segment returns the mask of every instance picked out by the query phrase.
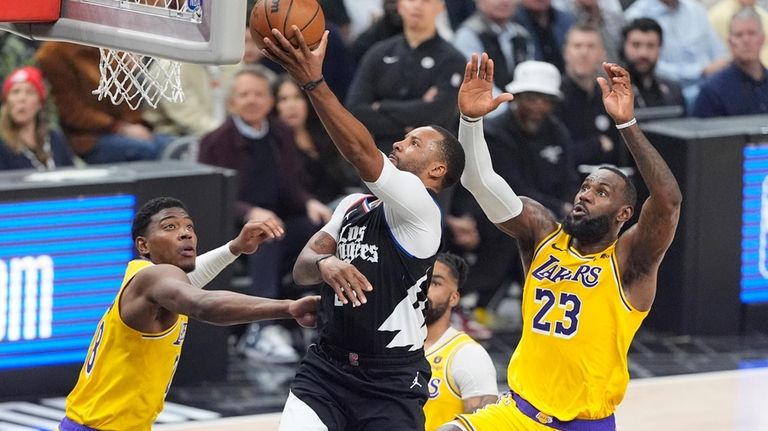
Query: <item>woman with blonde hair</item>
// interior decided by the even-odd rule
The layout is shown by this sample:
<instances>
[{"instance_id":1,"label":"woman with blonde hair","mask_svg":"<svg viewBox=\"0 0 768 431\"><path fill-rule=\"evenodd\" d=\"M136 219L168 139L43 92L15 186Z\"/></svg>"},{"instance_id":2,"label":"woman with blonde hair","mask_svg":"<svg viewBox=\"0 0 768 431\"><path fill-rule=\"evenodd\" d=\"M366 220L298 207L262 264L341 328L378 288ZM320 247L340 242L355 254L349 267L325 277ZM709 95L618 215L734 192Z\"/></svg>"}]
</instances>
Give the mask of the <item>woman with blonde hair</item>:
<instances>
[{"instance_id":1,"label":"woman with blonde hair","mask_svg":"<svg viewBox=\"0 0 768 431\"><path fill-rule=\"evenodd\" d=\"M13 71L6 79L2 87L2 106L0 106L0 170L25 169L49 170L56 167L73 165L72 154L62 134L50 128L45 119L44 108L46 93L40 69L32 67L23 67Z\"/></svg>"}]
</instances>

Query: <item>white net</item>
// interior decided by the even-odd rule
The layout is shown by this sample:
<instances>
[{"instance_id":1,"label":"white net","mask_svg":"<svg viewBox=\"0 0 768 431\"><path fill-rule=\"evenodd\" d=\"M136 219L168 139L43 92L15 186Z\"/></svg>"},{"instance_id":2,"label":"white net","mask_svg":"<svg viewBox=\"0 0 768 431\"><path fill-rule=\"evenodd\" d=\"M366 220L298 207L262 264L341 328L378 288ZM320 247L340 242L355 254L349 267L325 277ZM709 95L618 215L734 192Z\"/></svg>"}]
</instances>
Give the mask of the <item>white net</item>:
<instances>
[{"instance_id":1,"label":"white net","mask_svg":"<svg viewBox=\"0 0 768 431\"><path fill-rule=\"evenodd\" d=\"M100 48L101 55L100 64L100 80L99 87L92 92L101 100L106 97L115 105L125 103L132 109L136 110L144 103L153 108L163 99L176 103L183 102L184 94L180 79L180 62L163 59L141 54L104 48Z\"/></svg>"},{"instance_id":2,"label":"white net","mask_svg":"<svg viewBox=\"0 0 768 431\"><path fill-rule=\"evenodd\" d=\"M100 99L109 98L114 105L125 103L132 109L138 109L143 103L155 109L162 99L177 103L182 102L184 95L180 80L180 62L159 58L143 54L100 47L100 86L92 92ZM131 9L145 13L168 15L200 22L202 11L202 0L83 0L93 3Z\"/></svg>"}]
</instances>

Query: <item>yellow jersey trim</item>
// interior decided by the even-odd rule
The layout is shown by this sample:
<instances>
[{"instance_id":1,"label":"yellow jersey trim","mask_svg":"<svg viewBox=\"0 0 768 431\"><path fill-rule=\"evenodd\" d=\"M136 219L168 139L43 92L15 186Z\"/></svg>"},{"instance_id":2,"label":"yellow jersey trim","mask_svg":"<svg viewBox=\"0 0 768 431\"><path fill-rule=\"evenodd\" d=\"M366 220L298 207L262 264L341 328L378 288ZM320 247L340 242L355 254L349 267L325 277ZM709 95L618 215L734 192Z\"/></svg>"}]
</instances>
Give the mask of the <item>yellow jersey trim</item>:
<instances>
[{"instance_id":1,"label":"yellow jersey trim","mask_svg":"<svg viewBox=\"0 0 768 431\"><path fill-rule=\"evenodd\" d=\"M424 356L428 358L432 356L447 345L454 341L457 337L458 337L465 333L460 331L453 336L441 344L436 347L434 345L428 350L431 351Z\"/></svg>"},{"instance_id":2,"label":"yellow jersey trim","mask_svg":"<svg viewBox=\"0 0 768 431\"><path fill-rule=\"evenodd\" d=\"M545 246L554 239L557 235L562 229L562 225L558 224L556 229L539 242L539 245L535 247L534 251L532 254L532 261Z\"/></svg>"},{"instance_id":3,"label":"yellow jersey trim","mask_svg":"<svg viewBox=\"0 0 768 431\"><path fill-rule=\"evenodd\" d=\"M465 415L458 415L457 418L462 425L463 426L468 430L471 431L476 431L476 430L471 423L463 416Z\"/></svg>"},{"instance_id":4,"label":"yellow jersey trim","mask_svg":"<svg viewBox=\"0 0 768 431\"><path fill-rule=\"evenodd\" d=\"M459 350L464 346L469 343L476 342L469 337L468 338L456 345L451 351L446 359L446 365L445 374L447 378L446 383L448 388L455 397L461 400L462 398L459 389L456 385L453 375L450 371L450 366L454 357ZM456 335L466 335L463 331ZM455 339L456 337L451 338Z\"/></svg>"}]
</instances>

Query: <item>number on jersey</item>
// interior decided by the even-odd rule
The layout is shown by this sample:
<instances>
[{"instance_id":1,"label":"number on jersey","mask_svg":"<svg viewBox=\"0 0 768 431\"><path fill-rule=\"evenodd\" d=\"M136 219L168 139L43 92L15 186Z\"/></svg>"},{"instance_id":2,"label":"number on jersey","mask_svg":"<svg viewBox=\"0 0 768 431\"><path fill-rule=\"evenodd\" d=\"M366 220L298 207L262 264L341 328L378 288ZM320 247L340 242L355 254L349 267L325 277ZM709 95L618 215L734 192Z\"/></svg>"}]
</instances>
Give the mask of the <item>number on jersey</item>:
<instances>
[{"instance_id":1,"label":"number on jersey","mask_svg":"<svg viewBox=\"0 0 768 431\"><path fill-rule=\"evenodd\" d=\"M581 301L576 294L565 292L560 292L559 295L552 291L544 288L536 288L534 302L541 305L541 307L534 317L532 327L533 331L539 333L567 339L573 337L576 333L578 329L578 324L579 314L581 310ZM557 320L553 321L548 316L555 305L560 309L565 310L563 320Z\"/></svg>"}]
</instances>

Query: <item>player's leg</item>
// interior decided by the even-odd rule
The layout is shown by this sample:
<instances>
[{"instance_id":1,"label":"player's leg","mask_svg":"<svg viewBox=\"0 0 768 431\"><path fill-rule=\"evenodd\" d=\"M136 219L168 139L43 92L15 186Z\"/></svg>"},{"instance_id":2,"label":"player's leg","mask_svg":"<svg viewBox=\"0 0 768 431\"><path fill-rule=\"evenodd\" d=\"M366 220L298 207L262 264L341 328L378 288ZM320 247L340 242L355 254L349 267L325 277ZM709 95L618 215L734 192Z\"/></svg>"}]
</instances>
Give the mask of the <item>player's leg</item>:
<instances>
[{"instance_id":1,"label":"player's leg","mask_svg":"<svg viewBox=\"0 0 768 431\"><path fill-rule=\"evenodd\" d=\"M349 397L346 380L343 371L325 357L316 345L311 345L297 372L291 387L291 391L281 418L279 431L344 431L347 427L347 420L344 408L341 404L345 397Z\"/></svg>"},{"instance_id":2,"label":"player's leg","mask_svg":"<svg viewBox=\"0 0 768 431\"><path fill-rule=\"evenodd\" d=\"M340 430L344 429L343 427L331 422L335 422L335 420L331 419L327 413L322 415L327 417L324 421L313 408L290 392L280 419L279 431L296 431L300 430L311 431L327 431Z\"/></svg>"},{"instance_id":3,"label":"player's leg","mask_svg":"<svg viewBox=\"0 0 768 431\"><path fill-rule=\"evenodd\" d=\"M506 394L501 397L497 403L488 405L471 414L464 414L458 415L454 421L439 428L438 431L494 431L498 430L521 431L553 431L553 428L548 427L537 422L524 415L517 407L514 400L510 394Z\"/></svg>"},{"instance_id":4,"label":"player's leg","mask_svg":"<svg viewBox=\"0 0 768 431\"><path fill-rule=\"evenodd\" d=\"M351 429L358 431L424 431L425 419L423 407L429 397L428 384L431 374L431 369L422 355L421 358L404 365L388 365L383 367L379 365L366 369L359 370L357 391L358 399L348 402L351 408L350 421L352 425Z\"/></svg>"}]
</instances>

